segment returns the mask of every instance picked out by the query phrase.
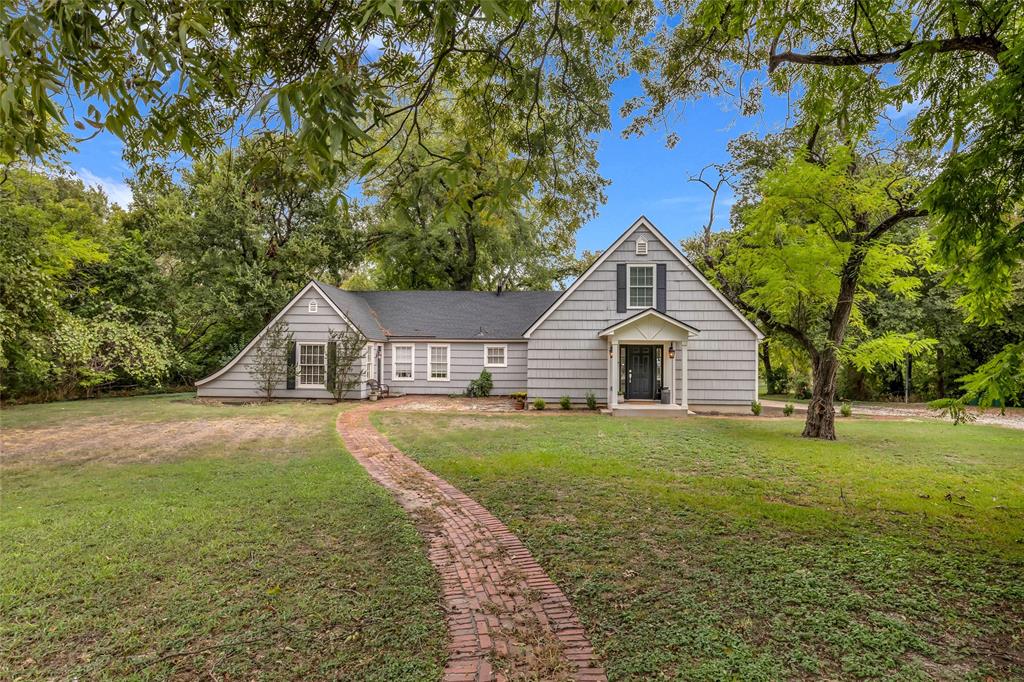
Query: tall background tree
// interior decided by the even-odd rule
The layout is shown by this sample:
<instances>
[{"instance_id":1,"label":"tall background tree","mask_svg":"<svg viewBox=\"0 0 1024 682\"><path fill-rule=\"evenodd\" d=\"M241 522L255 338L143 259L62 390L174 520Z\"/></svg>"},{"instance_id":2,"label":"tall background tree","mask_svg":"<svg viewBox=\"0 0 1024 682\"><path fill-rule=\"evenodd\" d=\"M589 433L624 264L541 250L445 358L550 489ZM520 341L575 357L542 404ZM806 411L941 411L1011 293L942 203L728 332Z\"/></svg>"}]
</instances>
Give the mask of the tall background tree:
<instances>
[{"instance_id":1,"label":"tall background tree","mask_svg":"<svg viewBox=\"0 0 1024 682\"><path fill-rule=\"evenodd\" d=\"M525 121L489 137L480 137L480 123L469 119L458 107L432 108L415 136L399 135L382 153L375 170L364 180L363 191L374 202L369 212L371 257L376 267L373 283L381 288L503 289L550 288L553 282L579 274L580 262L575 256L575 234L582 225L596 215L606 182L597 172L595 157L596 142L582 131L560 134L558 143L541 156L516 156L514 138L531 134ZM557 112L550 112L551 125L559 125Z\"/></svg>"}]
</instances>

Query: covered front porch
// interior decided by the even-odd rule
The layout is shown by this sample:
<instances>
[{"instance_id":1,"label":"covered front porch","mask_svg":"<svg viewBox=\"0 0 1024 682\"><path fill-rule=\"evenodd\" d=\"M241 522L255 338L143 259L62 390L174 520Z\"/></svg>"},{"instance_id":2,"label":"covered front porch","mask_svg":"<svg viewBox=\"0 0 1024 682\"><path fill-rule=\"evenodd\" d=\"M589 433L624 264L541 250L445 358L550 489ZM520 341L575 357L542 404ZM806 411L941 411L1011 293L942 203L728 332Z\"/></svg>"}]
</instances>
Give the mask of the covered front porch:
<instances>
[{"instance_id":1,"label":"covered front porch","mask_svg":"<svg viewBox=\"0 0 1024 682\"><path fill-rule=\"evenodd\" d=\"M681 416L687 414L687 351L689 339L700 332L690 325L652 308L648 308L601 331L598 335L606 340L608 347L608 373L607 404L612 414L620 416Z\"/></svg>"}]
</instances>

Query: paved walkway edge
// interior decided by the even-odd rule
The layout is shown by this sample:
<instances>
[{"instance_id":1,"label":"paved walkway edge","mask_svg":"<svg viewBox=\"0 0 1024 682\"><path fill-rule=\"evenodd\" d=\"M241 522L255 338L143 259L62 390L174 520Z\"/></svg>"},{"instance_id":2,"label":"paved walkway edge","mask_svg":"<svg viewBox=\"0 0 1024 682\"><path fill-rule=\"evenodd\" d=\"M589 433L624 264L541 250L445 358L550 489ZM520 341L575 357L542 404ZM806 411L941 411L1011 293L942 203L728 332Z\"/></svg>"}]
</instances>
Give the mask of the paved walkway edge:
<instances>
[{"instance_id":1,"label":"paved walkway edge","mask_svg":"<svg viewBox=\"0 0 1024 682\"><path fill-rule=\"evenodd\" d=\"M428 557L440 574L449 636L448 658L443 679L447 682L482 682L486 680L525 679L594 681L607 679L591 645L567 598L547 575L516 535L480 504L404 455L370 424L369 415L374 410L401 406L402 400L387 401L385 405L371 403L340 413L336 427L347 449L378 483L388 489L411 516L428 543Z\"/></svg>"}]
</instances>

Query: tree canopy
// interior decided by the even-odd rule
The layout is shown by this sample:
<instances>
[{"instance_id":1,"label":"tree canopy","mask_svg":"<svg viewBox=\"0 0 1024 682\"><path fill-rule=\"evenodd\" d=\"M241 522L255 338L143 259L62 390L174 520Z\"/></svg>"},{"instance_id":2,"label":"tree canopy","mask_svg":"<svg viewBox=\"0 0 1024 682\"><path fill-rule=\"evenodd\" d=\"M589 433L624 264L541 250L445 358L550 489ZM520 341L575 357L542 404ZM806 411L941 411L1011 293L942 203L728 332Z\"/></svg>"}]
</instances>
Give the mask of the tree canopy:
<instances>
[{"instance_id":1,"label":"tree canopy","mask_svg":"<svg viewBox=\"0 0 1024 682\"><path fill-rule=\"evenodd\" d=\"M400 134L421 144L421 108L451 98L477 123L479 136L513 127L522 131L513 141L517 155L540 158L552 147L551 136L568 146L607 125L609 89L615 73L615 46L635 44L647 23L646 8L620 0L597 3L573 0L545 3L528 0L323 2L319 0L283 3L255 0L189 4L165 1L121 3L104 0L73 3L17 2L0 15L0 73L4 74L0 103L0 148L10 159L59 152L73 143L64 133L69 122L83 135L104 129L124 140L127 158L137 164L179 151L195 156L213 152L236 137L269 130L295 132L298 154L320 173L333 178L374 161L376 152Z\"/></svg>"}]
</instances>

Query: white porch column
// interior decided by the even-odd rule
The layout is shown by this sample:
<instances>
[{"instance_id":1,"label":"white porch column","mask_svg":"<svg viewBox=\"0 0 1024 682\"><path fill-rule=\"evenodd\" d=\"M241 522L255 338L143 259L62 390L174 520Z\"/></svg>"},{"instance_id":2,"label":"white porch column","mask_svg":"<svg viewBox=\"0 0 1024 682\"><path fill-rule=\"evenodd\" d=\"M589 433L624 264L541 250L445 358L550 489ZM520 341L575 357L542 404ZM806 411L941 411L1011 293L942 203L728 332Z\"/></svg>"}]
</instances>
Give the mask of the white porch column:
<instances>
[{"instance_id":1,"label":"white porch column","mask_svg":"<svg viewBox=\"0 0 1024 682\"><path fill-rule=\"evenodd\" d=\"M610 357L611 369L609 375L611 379L609 390L609 406L614 406L618 405L618 388L620 384L619 369L619 343L612 336L611 343L612 352Z\"/></svg>"},{"instance_id":2,"label":"white porch column","mask_svg":"<svg viewBox=\"0 0 1024 682\"><path fill-rule=\"evenodd\" d=\"M688 409L688 337L682 344L679 350L681 354L682 368L682 375L683 373L681 392L682 400L681 405L684 409Z\"/></svg>"},{"instance_id":3,"label":"white porch column","mask_svg":"<svg viewBox=\"0 0 1024 682\"><path fill-rule=\"evenodd\" d=\"M668 385L672 404L678 404L678 396L676 392L676 373L675 368L676 366L674 357L670 357L669 348L673 348L675 351L675 346L680 344L678 341L670 341L665 348L663 357L667 360L669 377Z\"/></svg>"}]
</instances>

